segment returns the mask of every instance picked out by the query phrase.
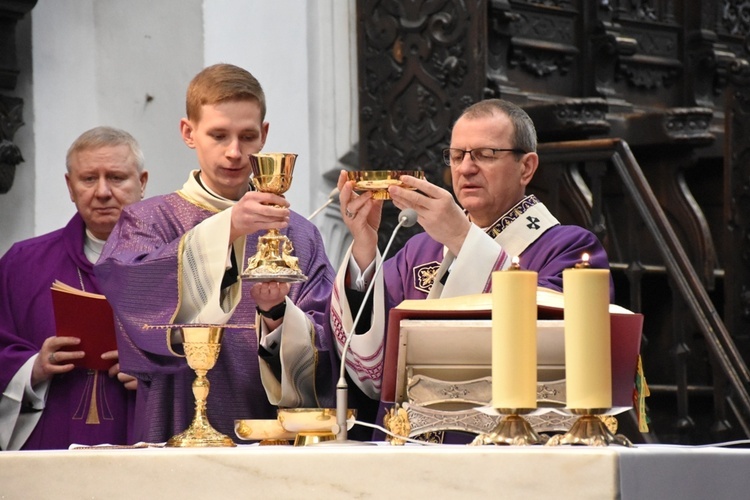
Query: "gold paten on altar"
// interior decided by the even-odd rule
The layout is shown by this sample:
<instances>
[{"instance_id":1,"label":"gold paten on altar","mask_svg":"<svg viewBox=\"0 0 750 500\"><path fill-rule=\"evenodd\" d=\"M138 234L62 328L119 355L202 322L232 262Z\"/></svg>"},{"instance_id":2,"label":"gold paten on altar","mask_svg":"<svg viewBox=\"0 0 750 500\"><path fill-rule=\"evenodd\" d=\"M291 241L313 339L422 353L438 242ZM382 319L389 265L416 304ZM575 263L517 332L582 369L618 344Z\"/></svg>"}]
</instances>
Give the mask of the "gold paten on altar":
<instances>
[{"instance_id":1,"label":"gold paten on altar","mask_svg":"<svg viewBox=\"0 0 750 500\"><path fill-rule=\"evenodd\" d=\"M308 280L299 267L297 258L293 256L293 247L291 241L276 229L272 229L258 239L256 254L248 259L247 266L242 274L242 278L251 281L302 282ZM252 183L258 191L281 195L287 191L291 185L297 155L293 153L258 153L249 156L251 166L253 172Z\"/></svg>"},{"instance_id":2,"label":"gold paten on altar","mask_svg":"<svg viewBox=\"0 0 750 500\"><path fill-rule=\"evenodd\" d=\"M335 440L337 428L336 409L328 408L290 408L278 410L277 415L278 421L286 431L296 433L294 446L302 446ZM352 426L356 413L355 409L348 409L347 416L348 427Z\"/></svg>"}]
</instances>

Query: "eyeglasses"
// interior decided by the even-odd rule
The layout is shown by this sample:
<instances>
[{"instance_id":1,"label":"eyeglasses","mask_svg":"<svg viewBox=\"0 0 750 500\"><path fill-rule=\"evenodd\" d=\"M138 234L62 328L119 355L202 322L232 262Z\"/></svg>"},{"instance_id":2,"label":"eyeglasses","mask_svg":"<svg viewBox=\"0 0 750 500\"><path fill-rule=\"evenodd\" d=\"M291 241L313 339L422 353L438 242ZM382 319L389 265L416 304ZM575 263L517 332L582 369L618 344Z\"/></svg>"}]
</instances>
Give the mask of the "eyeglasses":
<instances>
[{"instance_id":1,"label":"eyeglasses","mask_svg":"<svg viewBox=\"0 0 750 500\"><path fill-rule=\"evenodd\" d=\"M473 161L479 165L487 165L492 163L496 158L496 153L503 152L511 152L519 154L526 154L526 151L516 148L476 148L472 150L465 150L453 148L447 148L443 150L443 157L444 161L447 166L456 166L462 163L464 156L468 153Z\"/></svg>"}]
</instances>

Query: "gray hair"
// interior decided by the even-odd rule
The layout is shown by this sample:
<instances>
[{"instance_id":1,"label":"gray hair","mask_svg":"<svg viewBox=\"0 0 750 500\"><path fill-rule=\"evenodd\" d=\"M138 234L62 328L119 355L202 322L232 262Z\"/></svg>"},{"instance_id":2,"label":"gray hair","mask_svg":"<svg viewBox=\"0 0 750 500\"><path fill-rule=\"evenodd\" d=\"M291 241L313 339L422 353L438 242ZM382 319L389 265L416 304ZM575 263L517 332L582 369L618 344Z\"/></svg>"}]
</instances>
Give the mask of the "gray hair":
<instances>
[{"instance_id":1,"label":"gray hair","mask_svg":"<svg viewBox=\"0 0 750 500\"><path fill-rule=\"evenodd\" d=\"M459 119L466 117L470 119L484 117L490 117L499 112L508 116L513 126L514 133L511 139L512 142L511 147L521 149L527 152L536 152L537 144L537 136L535 127L530 117L522 108L511 102L501 99L487 99L478 102L465 109L459 117Z\"/></svg>"},{"instance_id":2,"label":"gray hair","mask_svg":"<svg viewBox=\"0 0 750 500\"><path fill-rule=\"evenodd\" d=\"M105 126L98 126L87 131L80 135L73 143L68 150L66 157L66 167L69 173L71 169L71 160L76 153L86 150L97 149L104 147L124 145L128 147L135 161L137 169L139 173L143 172L145 163L143 152L135 138L127 132L121 129Z\"/></svg>"}]
</instances>

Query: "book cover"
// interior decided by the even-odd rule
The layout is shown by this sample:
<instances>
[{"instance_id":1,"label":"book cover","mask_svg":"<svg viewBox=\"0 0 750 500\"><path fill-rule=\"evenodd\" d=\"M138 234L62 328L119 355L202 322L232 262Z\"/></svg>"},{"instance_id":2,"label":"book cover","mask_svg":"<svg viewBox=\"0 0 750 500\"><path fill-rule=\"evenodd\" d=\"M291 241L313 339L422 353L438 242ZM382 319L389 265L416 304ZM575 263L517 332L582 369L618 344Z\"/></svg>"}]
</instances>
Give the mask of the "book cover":
<instances>
[{"instance_id":1,"label":"book cover","mask_svg":"<svg viewBox=\"0 0 750 500\"><path fill-rule=\"evenodd\" d=\"M85 351L85 356L81 359L73 362L77 367L98 370L108 370L117 361L100 359L103 353L117 349L114 325L114 315L111 307L104 295L81 291L56 280L51 289L56 328L56 335L77 337L81 339L80 344L66 349L75 351L80 350Z\"/></svg>"}]
</instances>

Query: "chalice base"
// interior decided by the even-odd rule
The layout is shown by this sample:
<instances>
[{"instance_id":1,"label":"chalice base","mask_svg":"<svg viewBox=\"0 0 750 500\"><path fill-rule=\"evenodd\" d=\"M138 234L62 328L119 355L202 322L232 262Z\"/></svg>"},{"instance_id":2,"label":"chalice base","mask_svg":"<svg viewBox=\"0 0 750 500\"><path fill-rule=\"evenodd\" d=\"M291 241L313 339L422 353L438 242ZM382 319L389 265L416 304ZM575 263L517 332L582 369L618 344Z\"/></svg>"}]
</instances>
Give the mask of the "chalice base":
<instances>
[{"instance_id":1,"label":"chalice base","mask_svg":"<svg viewBox=\"0 0 750 500\"><path fill-rule=\"evenodd\" d=\"M274 262L257 267L251 270L246 270L242 275L242 279L253 282L288 282L290 283L306 281L308 278L298 270L293 269L283 266L283 261L279 263Z\"/></svg>"},{"instance_id":2,"label":"chalice base","mask_svg":"<svg viewBox=\"0 0 750 500\"><path fill-rule=\"evenodd\" d=\"M189 428L182 432L170 438L166 444L167 447L235 447L236 445L230 437L219 432L212 427L205 418L201 418L197 415Z\"/></svg>"},{"instance_id":3,"label":"chalice base","mask_svg":"<svg viewBox=\"0 0 750 500\"><path fill-rule=\"evenodd\" d=\"M522 446L542 444L547 442L548 437L544 435L540 436L532 427L526 419L517 414L507 414L501 420L492 432L488 434L479 434L471 445L509 445Z\"/></svg>"},{"instance_id":4,"label":"chalice base","mask_svg":"<svg viewBox=\"0 0 750 500\"><path fill-rule=\"evenodd\" d=\"M336 436L331 432L307 431L305 432L299 432L296 437L294 442L294 446L304 446L313 445L329 441L336 441Z\"/></svg>"},{"instance_id":5,"label":"chalice base","mask_svg":"<svg viewBox=\"0 0 750 500\"><path fill-rule=\"evenodd\" d=\"M292 255L293 249L291 241L276 230L270 230L267 234L259 238L256 254L248 259L247 266L241 275L244 280L255 282L266 282L270 281L281 282L302 282L308 279L302 272L298 264L298 259Z\"/></svg>"},{"instance_id":6,"label":"chalice base","mask_svg":"<svg viewBox=\"0 0 750 500\"><path fill-rule=\"evenodd\" d=\"M613 434L596 414L590 413L585 413L576 421L567 433L555 436L548 441L547 446L566 445L607 446L611 444L616 444L628 447L633 447L633 444L624 436L620 434Z\"/></svg>"}]
</instances>

